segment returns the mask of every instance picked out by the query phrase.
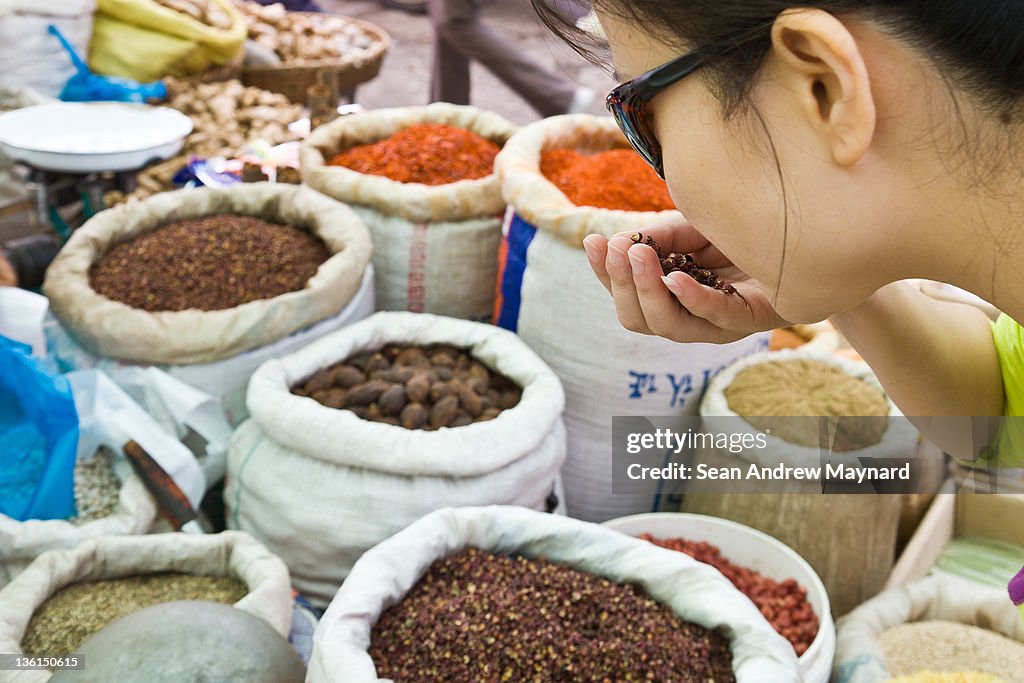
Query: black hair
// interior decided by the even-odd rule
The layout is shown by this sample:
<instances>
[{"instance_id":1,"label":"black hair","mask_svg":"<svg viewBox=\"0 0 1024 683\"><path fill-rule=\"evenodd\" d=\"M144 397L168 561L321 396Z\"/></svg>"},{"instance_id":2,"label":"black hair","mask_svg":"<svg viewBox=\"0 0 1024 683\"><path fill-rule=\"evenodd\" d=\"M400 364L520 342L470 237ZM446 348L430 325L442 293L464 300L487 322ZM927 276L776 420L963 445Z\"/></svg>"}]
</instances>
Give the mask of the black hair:
<instances>
[{"instance_id":1,"label":"black hair","mask_svg":"<svg viewBox=\"0 0 1024 683\"><path fill-rule=\"evenodd\" d=\"M778 14L795 7L820 9L835 15L873 20L885 33L901 39L931 59L945 79L975 96L981 108L1008 120L1007 109L1013 109L1024 96L1024 3L1017 0L813 0L798 2L781 0L593 0L592 5L633 25L647 27L656 37L666 43L711 51L709 65L704 71L708 82L728 116L742 106L771 46L771 28ZM576 27L567 11L572 0L530 0L544 23L578 52L599 65L605 56L591 37Z\"/></svg>"}]
</instances>

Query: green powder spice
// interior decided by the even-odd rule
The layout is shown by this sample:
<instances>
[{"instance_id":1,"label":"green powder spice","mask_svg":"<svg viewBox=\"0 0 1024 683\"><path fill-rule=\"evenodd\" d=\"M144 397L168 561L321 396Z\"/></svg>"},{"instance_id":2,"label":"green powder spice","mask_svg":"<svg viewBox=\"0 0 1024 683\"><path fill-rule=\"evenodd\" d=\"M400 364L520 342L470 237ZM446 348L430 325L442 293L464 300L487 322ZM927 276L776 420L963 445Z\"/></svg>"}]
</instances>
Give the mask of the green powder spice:
<instances>
[{"instance_id":1,"label":"green powder spice","mask_svg":"<svg viewBox=\"0 0 1024 683\"><path fill-rule=\"evenodd\" d=\"M830 421L829 430L836 432L830 446L835 453L859 450L876 444L881 440L887 426L888 402L882 392L831 364L815 360L796 359L759 363L740 371L724 392L730 408L758 430L770 433L790 443L810 447L819 447L820 421L808 419L787 419L797 417L818 417L845 418Z\"/></svg>"},{"instance_id":2,"label":"green powder spice","mask_svg":"<svg viewBox=\"0 0 1024 683\"><path fill-rule=\"evenodd\" d=\"M231 604L238 601L248 593L246 585L234 578L203 576L174 573L161 573L117 579L96 581L73 584L57 592L42 604L33 615L21 643L22 651L29 656L62 656L72 654L88 638L111 622L125 615L156 604L182 600L200 600Z\"/></svg>"}]
</instances>

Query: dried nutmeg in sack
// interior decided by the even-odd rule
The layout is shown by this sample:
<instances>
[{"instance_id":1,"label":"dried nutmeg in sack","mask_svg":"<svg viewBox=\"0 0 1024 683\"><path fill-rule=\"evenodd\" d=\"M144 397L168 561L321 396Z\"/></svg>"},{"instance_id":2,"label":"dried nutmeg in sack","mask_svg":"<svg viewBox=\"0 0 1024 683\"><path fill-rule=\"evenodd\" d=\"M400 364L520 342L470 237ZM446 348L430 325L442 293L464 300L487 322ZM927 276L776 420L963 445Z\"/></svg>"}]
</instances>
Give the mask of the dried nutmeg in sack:
<instances>
[{"instance_id":1,"label":"dried nutmeg in sack","mask_svg":"<svg viewBox=\"0 0 1024 683\"><path fill-rule=\"evenodd\" d=\"M89 284L100 295L144 311L221 310L303 289L331 253L321 239L299 228L273 223L251 216L225 214L201 218L176 221L113 246L90 267Z\"/></svg>"},{"instance_id":2,"label":"dried nutmeg in sack","mask_svg":"<svg viewBox=\"0 0 1024 683\"><path fill-rule=\"evenodd\" d=\"M320 370L290 389L294 395L309 397L330 408L347 409L364 419L402 426L408 429L436 430L446 427L459 427L496 418L501 412L518 406L523 390L510 379L472 358L465 350L444 343L427 346L388 345L378 352L361 352L342 362Z\"/></svg>"},{"instance_id":3,"label":"dried nutmeg in sack","mask_svg":"<svg viewBox=\"0 0 1024 683\"><path fill-rule=\"evenodd\" d=\"M473 547L434 563L402 601L386 610L373 627L369 652L380 676L401 683L475 683L481 681L689 681L728 683L736 681L728 641L718 633L682 620L671 609L654 601L638 586L620 584L579 570L540 559L495 554Z\"/></svg>"},{"instance_id":4,"label":"dried nutmeg in sack","mask_svg":"<svg viewBox=\"0 0 1024 683\"><path fill-rule=\"evenodd\" d=\"M328 165L347 167L360 173L383 176L399 182L432 185L444 185L462 180L477 179L490 175L493 171L494 160L500 150L498 145L470 131L439 123L420 123L408 127L379 142L353 147L338 154L329 160Z\"/></svg>"},{"instance_id":5,"label":"dried nutmeg in sack","mask_svg":"<svg viewBox=\"0 0 1024 683\"><path fill-rule=\"evenodd\" d=\"M541 154L540 172L556 186L576 205L627 211L661 211L675 208L666 185L643 159L631 149L614 149L591 155L586 155L571 149L549 149Z\"/></svg>"}]
</instances>

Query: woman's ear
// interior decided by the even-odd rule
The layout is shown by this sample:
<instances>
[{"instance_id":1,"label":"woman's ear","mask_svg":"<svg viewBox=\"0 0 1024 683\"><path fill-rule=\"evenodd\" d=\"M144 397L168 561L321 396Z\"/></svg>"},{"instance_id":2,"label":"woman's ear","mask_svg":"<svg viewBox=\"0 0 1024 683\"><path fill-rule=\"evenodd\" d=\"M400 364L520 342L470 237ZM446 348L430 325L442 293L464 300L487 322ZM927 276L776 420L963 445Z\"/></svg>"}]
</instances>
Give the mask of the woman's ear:
<instances>
[{"instance_id":1,"label":"woman's ear","mask_svg":"<svg viewBox=\"0 0 1024 683\"><path fill-rule=\"evenodd\" d=\"M841 21L827 12L816 9L790 9L776 17L772 30L772 52L781 64L777 77L787 92L794 93L799 99L798 106L808 121L819 133L832 158L840 165L849 166L858 162L867 151L873 138L876 122L876 110L866 65L853 36Z\"/></svg>"}]
</instances>

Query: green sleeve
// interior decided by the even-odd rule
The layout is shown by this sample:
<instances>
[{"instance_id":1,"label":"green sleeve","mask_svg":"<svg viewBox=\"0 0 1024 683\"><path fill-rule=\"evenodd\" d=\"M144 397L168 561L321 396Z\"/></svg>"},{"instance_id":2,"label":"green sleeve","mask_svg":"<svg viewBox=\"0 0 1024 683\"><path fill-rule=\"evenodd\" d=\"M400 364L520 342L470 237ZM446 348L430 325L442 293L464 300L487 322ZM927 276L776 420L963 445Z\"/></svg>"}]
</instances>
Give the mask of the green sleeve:
<instances>
[{"instance_id":1,"label":"green sleeve","mask_svg":"<svg viewBox=\"0 0 1024 683\"><path fill-rule=\"evenodd\" d=\"M1004 416L1022 418L1004 421L990 458L997 456L1001 465L1012 467L1024 467L1024 416L1024 385L1024 328L1008 315L1002 314L992 325L994 342L999 360L1004 392Z\"/></svg>"}]
</instances>

